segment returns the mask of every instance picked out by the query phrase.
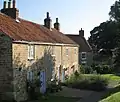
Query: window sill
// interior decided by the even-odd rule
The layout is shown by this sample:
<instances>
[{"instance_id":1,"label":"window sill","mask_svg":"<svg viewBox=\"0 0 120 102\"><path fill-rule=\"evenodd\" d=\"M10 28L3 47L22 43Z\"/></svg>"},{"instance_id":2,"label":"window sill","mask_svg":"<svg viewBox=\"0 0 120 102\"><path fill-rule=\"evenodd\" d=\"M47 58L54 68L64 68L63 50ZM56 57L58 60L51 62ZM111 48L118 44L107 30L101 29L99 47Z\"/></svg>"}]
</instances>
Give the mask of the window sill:
<instances>
[{"instance_id":1,"label":"window sill","mask_svg":"<svg viewBox=\"0 0 120 102\"><path fill-rule=\"evenodd\" d=\"M55 55L50 55L53 57L55 57Z\"/></svg>"},{"instance_id":2,"label":"window sill","mask_svg":"<svg viewBox=\"0 0 120 102\"><path fill-rule=\"evenodd\" d=\"M88 58L81 58L81 60L86 60Z\"/></svg>"},{"instance_id":3,"label":"window sill","mask_svg":"<svg viewBox=\"0 0 120 102\"><path fill-rule=\"evenodd\" d=\"M28 58L28 61L34 60L34 58Z\"/></svg>"}]
</instances>

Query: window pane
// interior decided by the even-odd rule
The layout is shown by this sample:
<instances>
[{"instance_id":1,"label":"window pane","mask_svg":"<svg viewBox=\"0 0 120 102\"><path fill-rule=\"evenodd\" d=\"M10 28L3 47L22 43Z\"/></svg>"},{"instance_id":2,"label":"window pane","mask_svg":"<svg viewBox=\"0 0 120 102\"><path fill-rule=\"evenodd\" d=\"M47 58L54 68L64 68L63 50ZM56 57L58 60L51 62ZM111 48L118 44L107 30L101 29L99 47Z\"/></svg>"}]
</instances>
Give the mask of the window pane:
<instances>
[{"instance_id":1,"label":"window pane","mask_svg":"<svg viewBox=\"0 0 120 102\"><path fill-rule=\"evenodd\" d=\"M66 49L66 55L68 55L68 49Z\"/></svg>"},{"instance_id":2,"label":"window pane","mask_svg":"<svg viewBox=\"0 0 120 102\"><path fill-rule=\"evenodd\" d=\"M28 58L31 58L29 59L34 58L34 49L35 51L34 47L35 49L34 45L29 45L28 48Z\"/></svg>"}]
</instances>

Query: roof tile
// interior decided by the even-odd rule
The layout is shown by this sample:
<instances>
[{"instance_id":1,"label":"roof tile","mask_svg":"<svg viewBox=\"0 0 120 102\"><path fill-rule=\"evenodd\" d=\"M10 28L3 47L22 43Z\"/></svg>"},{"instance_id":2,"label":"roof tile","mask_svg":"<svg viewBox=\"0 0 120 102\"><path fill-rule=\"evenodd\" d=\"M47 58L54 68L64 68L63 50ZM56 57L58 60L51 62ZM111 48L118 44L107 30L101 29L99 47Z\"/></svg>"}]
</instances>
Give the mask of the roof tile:
<instances>
[{"instance_id":1,"label":"roof tile","mask_svg":"<svg viewBox=\"0 0 120 102\"><path fill-rule=\"evenodd\" d=\"M48 29L42 25L31 22L20 18L17 19L21 22L14 21L16 20L14 19L13 19L8 16L1 13L0 14L0 31L4 32L6 34L14 40L17 41L15 40L19 41L17 40L26 41L35 41L40 42L55 43L71 44L76 44L75 42L68 37L62 33L54 29L54 28L51 30Z\"/></svg>"}]
</instances>

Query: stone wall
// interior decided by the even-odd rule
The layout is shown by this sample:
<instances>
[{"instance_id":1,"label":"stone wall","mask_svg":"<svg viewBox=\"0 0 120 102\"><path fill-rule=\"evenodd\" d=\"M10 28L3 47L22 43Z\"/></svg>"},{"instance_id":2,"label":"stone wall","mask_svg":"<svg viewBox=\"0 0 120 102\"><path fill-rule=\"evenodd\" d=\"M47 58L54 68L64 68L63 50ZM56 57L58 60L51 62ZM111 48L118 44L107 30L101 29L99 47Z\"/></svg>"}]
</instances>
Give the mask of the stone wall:
<instances>
[{"instance_id":1,"label":"stone wall","mask_svg":"<svg viewBox=\"0 0 120 102\"><path fill-rule=\"evenodd\" d=\"M63 58L63 68L67 68L66 72L69 76L75 72L77 69L78 71L78 47L70 46L64 46L63 49L63 56L62 54ZM68 51L65 50L68 49ZM67 53L68 53L68 54L67 55Z\"/></svg>"},{"instance_id":2,"label":"stone wall","mask_svg":"<svg viewBox=\"0 0 120 102\"><path fill-rule=\"evenodd\" d=\"M50 80L52 77L51 67L55 67L53 65L52 57L50 53L50 49L49 46L39 45L35 45L35 55L34 59L30 60L28 58L28 44L18 44L14 43L13 46L13 61L14 77L14 90L15 98L17 101L24 100L28 98L27 95L26 89L27 85L27 75L29 71L33 72L33 80L35 80L39 77L38 73L39 74L41 70L45 70L46 71L46 75L47 79L46 81Z\"/></svg>"},{"instance_id":3,"label":"stone wall","mask_svg":"<svg viewBox=\"0 0 120 102\"><path fill-rule=\"evenodd\" d=\"M13 87L13 76L12 61L12 43L11 39L7 36L0 32L0 94L2 94L2 96L1 96L3 100L5 100L9 98L7 97L12 98L13 96L12 97Z\"/></svg>"},{"instance_id":4,"label":"stone wall","mask_svg":"<svg viewBox=\"0 0 120 102\"><path fill-rule=\"evenodd\" d=\"M75 66L74 70L77 70L78 68L78 47L68 46L54 46L54 51L53 49L53 45L43 45L35 44L35 54L34 59L30 60L28 58L28 44L13 43L12 50L13 48L13 60L14 78L14 89L15 99L18 100L18 101L27 99L26 85L27 77L27 73L30 71L34 72L33 73L33 80L37 79L41 70L45 70L46 72L46 82L50 81L53 75L58 75L58 70L60 66L65 66L63 67L68 69L67 70L66 74L70 74L69 75L73 73L73 69L71 67L74 65ZM66 48L68 48L68 54L66 57ZM53 72L54 69L54 74Z\"/></svg>"}]
</instances>

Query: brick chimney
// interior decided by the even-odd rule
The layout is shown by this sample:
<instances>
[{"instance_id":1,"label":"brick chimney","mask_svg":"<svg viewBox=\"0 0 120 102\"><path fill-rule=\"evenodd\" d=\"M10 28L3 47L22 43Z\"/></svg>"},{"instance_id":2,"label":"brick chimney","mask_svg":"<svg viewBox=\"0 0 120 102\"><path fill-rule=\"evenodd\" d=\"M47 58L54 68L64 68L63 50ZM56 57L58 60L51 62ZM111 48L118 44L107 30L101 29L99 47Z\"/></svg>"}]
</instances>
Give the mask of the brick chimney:
<instances>
[{"instance_id":1,"label":"brick chimney","mask_svg":"<svg viewBox=\"0 0 120 102\"><path fill-rule=\"evenodd\" d=\"M84 30L82 30L82 27L80 31L79 29L79 35L84 37Z\"/></svg>"},{"instance_id":2,"label":"brick chimney","mask_svg":"<svg viewBox=\"0 0 120 102\"><path fill-rule=\"evenodd\" d=\"M14 0L13 1L13 2L10 1L12 0L9 0L9 2L4 1L4 5L2 10L1 8L1 13L3 13L9 16L14 19L17 19L19 15L19 10L14 6L16 5L16 1ZM6 6L8 2L8 7L6 7ZM11 6L12 3L12 7Z\"/></svg>"},{"instance_id":3,"label":"brick chimney","mask_svg":"<svg viewBox=\"0 0 120 102\"><path fill-rule=\"evenodd\" d=\"M49 29L51 29L51 25L52 27L51 23L52 21L49 16L49 12L47 12L47 16L44 20L44 26Z\"/></svg>"},{"instance_id":4,"label":"brick chimney","mask_svg":"<svg viewBox=\"0 0 120 102\"><path fill-rule=\"evenodd\" d=\"M58 21L58 18L56 18L56 22L54 24L54 28L59 31L60 29L60 25Z\"/></svg>"}]
</instances>

